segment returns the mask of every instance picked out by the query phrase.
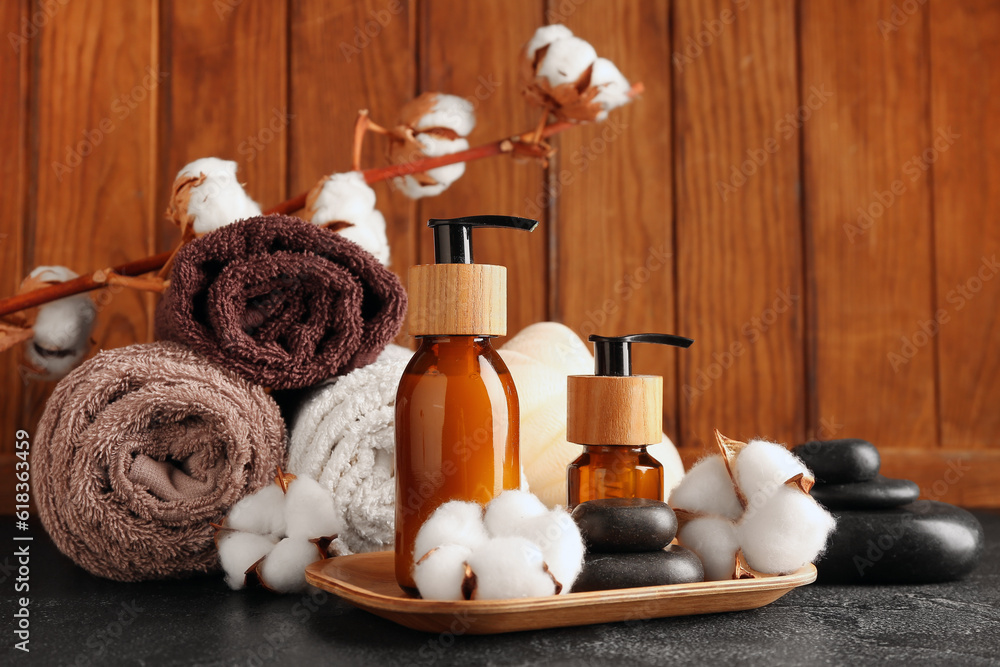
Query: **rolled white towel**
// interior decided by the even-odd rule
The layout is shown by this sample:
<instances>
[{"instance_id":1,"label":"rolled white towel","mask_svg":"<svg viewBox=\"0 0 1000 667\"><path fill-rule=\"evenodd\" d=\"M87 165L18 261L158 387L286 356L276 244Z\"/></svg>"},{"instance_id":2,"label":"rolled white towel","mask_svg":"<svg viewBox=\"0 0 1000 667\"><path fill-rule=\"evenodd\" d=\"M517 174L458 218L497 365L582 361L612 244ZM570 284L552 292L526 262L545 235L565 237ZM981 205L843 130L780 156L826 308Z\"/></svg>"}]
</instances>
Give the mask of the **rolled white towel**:
<instances>
[{"instance_id":1,"label":"rolled white towel","mask_svg":"<svg viewBox=\"0 0 1000 667\"><path fill-rule=\"evenodd\" d=\"M355 370L332 382L313 388L301 404L293 421L289 449L289 472L313 478L332 493L336 507L341 508L346 529L340 537L355 552L377 551L391 548L394 537L395 482L394 477L394 405L398 382L413 352L401 346L389 345L374 363Z\"/></svg>"}]
</instances>

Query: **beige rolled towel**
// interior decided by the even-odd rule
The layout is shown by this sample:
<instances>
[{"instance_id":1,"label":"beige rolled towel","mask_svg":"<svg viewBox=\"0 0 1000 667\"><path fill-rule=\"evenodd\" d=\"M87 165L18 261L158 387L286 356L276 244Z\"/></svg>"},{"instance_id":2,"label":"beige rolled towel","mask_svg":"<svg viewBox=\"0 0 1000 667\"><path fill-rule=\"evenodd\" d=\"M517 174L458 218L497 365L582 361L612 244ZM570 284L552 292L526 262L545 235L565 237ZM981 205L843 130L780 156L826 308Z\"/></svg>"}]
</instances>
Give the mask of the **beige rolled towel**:
<instances>
[{"instance_id":1,"label":"beige rolled towel","mask_svg":"<svg viewBox=\"0 0 1000 667\"><path fill-rule=\"evenodd\" d=\"M583 452L582 446L566 442L567 375L593 375L595 364L588 345L565 325L553 322L542 322L528 326L507 342L499 352L513 375L520 403L520 457L531 491L550 506L566 504L566 467ZM665 434L661 443L649 447L649 453L662 464L664 469L664 499L684 475L683 465L673 444Z\"/></svg>"},{"instance_id":2,"label":"beige rolled towel","mask_svg":"<svg viewBox=\"0 0 1000 667\"><path fill-rule=\"evenodd\" d=\"M72 372L58 384L47 404L32 451L32 477L40 519L59 550L94 575L121 581L135 581L178 577L217 569L219 563L210 522L219 522L235 502L269 483L285 455L285 430L277 404L260 388L176 343L156 343L105 350Z\"/></svg>"}]
</instances>

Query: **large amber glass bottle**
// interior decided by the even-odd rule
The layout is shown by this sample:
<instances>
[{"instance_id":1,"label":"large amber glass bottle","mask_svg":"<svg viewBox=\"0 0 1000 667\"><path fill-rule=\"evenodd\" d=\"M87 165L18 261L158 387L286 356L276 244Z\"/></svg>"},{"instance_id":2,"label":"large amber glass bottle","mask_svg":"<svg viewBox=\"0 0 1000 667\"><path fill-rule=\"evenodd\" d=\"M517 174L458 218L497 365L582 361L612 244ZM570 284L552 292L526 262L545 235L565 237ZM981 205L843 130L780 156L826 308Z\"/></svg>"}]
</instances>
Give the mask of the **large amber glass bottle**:
<instances>
[{"instance_id":1,"label":"large amber glass bottle","mask_svg":"<svg viewBox=\"0 0 1000 667\"><path fill-rule=\"evenodd\" d=\"M412 573L414 562L424 554L414 554L414 542L421 525L441 504L453 500L472 501L485 504L502 491L519 487L519 405L511 374L491 343L493 337L506 334L506 267L472 263L471 230L476 227L504 227L531 231L538 223L527 219L493 216L476 216L449 220L432 220L427 224L434 229L436 264L411 267L409 274L410 333L420 341L419 348L405 370L398 388L395 407L396 469L395 573L398 584L411 595L417 593Z\"/></svg>"},{"instance_id":2,"label":"large amber glass bottle","mask_svg":"<svg viewBox=\"0 0 1000 667\"><path fill-rule=\"evenodd\" d=\"M516 391L510 373L488 337L470 336L428 336L422 338L419 348L402 376L396 401L397 485L396 528L396 577L401 586L411 591L414 587L410 570L413 560L423 554L412 554L417 531L433 510L443 503L455 499L486 503L503 490L517 488L519 484L518 433L519 415Z\"/></svg>"}]
</instances>

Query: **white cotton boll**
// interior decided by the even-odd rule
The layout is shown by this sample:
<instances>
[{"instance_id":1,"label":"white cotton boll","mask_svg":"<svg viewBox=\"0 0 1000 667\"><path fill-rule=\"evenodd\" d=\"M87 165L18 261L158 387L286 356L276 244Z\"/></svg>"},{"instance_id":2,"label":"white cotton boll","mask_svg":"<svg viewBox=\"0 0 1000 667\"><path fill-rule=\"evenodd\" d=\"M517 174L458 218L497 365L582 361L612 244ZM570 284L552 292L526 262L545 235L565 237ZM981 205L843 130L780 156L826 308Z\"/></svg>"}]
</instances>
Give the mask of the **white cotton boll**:
<instances>
[{"instance_id":1,"label":"white cotton boll","mask_svg":"<svg viewBox=\"0 0 1000 667\"><path fill-rule=\"evenodd\" d=\"M400 190L408 197L412 199L439 195L464 174L466 166L464 162L434 168L425 172L438 183L432 185L421 185L413 176L409 175L393 179L394 186ZM428 157L435 157L452 154L469 148L468 140L461 138L452 140L425 134L419 134L414 138L421 146L421 152Z\"/></svg>"},{"instance_id":2,"label":"white cotton boll","mask_svg":"<svg viewBox=\"0 0 1000 667\"><path fill-rule=\"evenodd\" d=\"M687 522L678 533L678 540L682 546L694 552L702 562L706 581L730 580L735 572L736 553L739 548L735 525L729 520L718 517L700 517Z\"/></svg>"},{"instance_id":3,"label":"white cotton boll","mask_svg":"<svg viewBox=\"0 0 1000 667\"><path fill-rule=\"evenodd\" d=\"M413 576L418 590L424 599L443 600L463 600L462 585L465 574L465 564L473 552L468 547L454 544L447 544L439 547L414 566Z\"/></svg>"},{"instance_id":4,"label":"white cotton boll","mask_svg":"<svg viewBox=\"0 0 1000 667\"><path fill-rule=\"evenodd\" d=\"M450 501L437 508L419 529L415 542L413 558L415 562L433 548L446 544L456 544L465 546L473 550L489 539L482 517L482 507L475 502Z\"/></svg>"},{"instance_id":5,"label":"white cotton boll","mask_svg":"<svg viewBox=\"0 0 1000 667\"><path fill-rule=\"evenodd\" d=\"M261 581L266 587L276 592L285 593L303 591L307 586L304 569L310 564L320 559L320 554L315 544L303 538L286 537L276 544L264 560L258 570Z\"/></svg>"},{"instance_id":6,"label":"white cotton boll","mask_svg":"<svg viewBox=\"0 0 1000 667\"><path fill-rule=\"evenodd\" d=\"M738 484L750 507L756 507L766 502L776 489L781 486L789 479L799 474L811 474L801 460L781 445L763 440L752 440L739 453L735 462L735 476Z\"/></svg>"},{"instance_id":7,"label":"white cotton boll","mask_svg":"<svg viewBox=\"0 0 1000 667\"><path fill-rule=\"evenodd\" d=\"M47 380L60 379L81 362L89 349L91 334L96 317L96 305L88 295L82 294L63 298L40 306L32 329L33 337L30 344L26 346L26 357L28 365L40 371L37 376ZM30 277L49 283L63 282L77 278L78 274L63 266L38 266L30 273Z\"/></svg>"},{"instance_id":8,"label":"white cotton boll","mask_svg":"<svg viewBox=\"0 0 1000 667\"><path fill-rule=\"evenodd\" d=\"M242 589L245 585L245 574L248 569L272 550L277 542L269 537L252 533L233 531L224 531L218 541L218 550L221 565L226 574L225 580L231 589L236 590Z\"/></svg>"},{"instance_id":9,"label":"white cotton boll","mask_svg":"<svg viewBox=\"0 0 1000 667\"><path fill-rule=\"evenodd\" d=\"M435 102L430 111L419 118L413 127L417 132L434 128L449 128L461 137L466 137L474 129L476 121L473 104L469 100L453 95L438 93L435 98Z\"/></svg>"},{"instance_id":10,"label":"white cotton boll","mask_svg":"<svg viewBox=\"0 0 1000 667\"><path fill-rule=\"evenodd\" d=\"M553 24L538 28L532 37L527 43L524 48L526 57L529 62L533 61L537 50L557 40L568 38L573 36L572 31L564 25L560 24Z\"/></svg>"},{"instance_id":11,"label":"white cotton boll","mask_svg":"<svg viewBox=\"0 0 1000 667\"><path fill-rule=\"evenodd\" d=\"M724 462L720 456L711 456L703 459L692 467L672 492L669 499L670 506L676 509L721 516L734 520L739 518L743 510L735 491Z\"/></svg>"},{"instance_id":12,"label":"white cotton boll","mask_svg":"<svg viewBox=\"0 0 1000 667\"><path fill-rule=\"evenodd\" d=\"M601 105L602 109L596 117L596 121L601 122L606 119L609 111L629 103L631 99L628 94L630 90L630 85L628 81L613 62L605 58L597 58L592 71L591 86L595 86L600 90L592 101Z\"/></svg>"},{"instance_id":13,"label":"white cotton boll","mask_svg":"<svg viewBox=\"0 0 1000 667\"><path fill-rule=\"evenodd\" d=\"M291 482L285 495L285 534L290 537L299 537L307 539L323 537L330 537L343 531L345 522L335 509L331 493L312 478L300 477Z\"/></svg>"},{"instance_id":14,"label":"white cotton boll","mask_svg":"<svg viewBox=\"0 0 1000 667\"><path fill-rule=\"evenodd\" d=\"M467 562L476 576L476 589L472 599L482 600L548 596L555 593L555 585L551 577L544 569L544 558L542 550L527 538L515 537L495 537L474 550Z\"/></svg>"},{"instance_id":15,"label":"white cotton boll","mask_svg":"<svg viewBox=\"0 0 1000 667\"><path fill-rule=\"evenodd\" d=\"M257 533L263 535L284 535L286 526L285 521L285 495L279 486L272 484L251 495L240 500L231 510L225 521L226 527L240 531Z\"/></svg>"},{"instance_id":16,"label":"white cotton boll","mask_svg":"<svg viewBox=\"0 0 1000 667\"><path fill-rule=\"evenodd\" d=\"M581 76L597 59L597 53L593 46L584 40L576 37L567 37L552 42L537 68L537 76L546 79L553 88L562 84L575 83Z\"/></svg>"},{"instance_id":17,"label":"white cotton boll","mask_svg":"<svg viewBox=\"0 0 1000 667\"><path fill-rule=\"evenodd\" d=\"M330 175L324 181L321 189L310 208L312 224L321 225L336 221L340 221L360 226L366 224L376 204L376 196L374 191L367 183L361 171L350 172Z\"/></svg>"},{"instance_id":18,"label":"white cotton boll","mask_svg":"<svg viewBox=\"0 0 1000 667\"><path fill-rule=\"evenodd\" d=\"M390 264L390 249L386 233L386 222L382 214L377 209L370 212L370 213L363 223L357 224L336 231L336 233L357 244L370 253L382 264L386 266Z\"/></svg>"},{"instance_id":19,"label":"white cotton boll","mask_svg":"<svg viewBox=\"0 0 1000 667\"><path fill-rule=\"evenodd\" d=\"M815 560L825 547L828 536L835 526L835 519L808 495L793 487L781 486L760 506L749 511L737 526L737 535L745 557L750 567L761 572L776 574L790 573Z\"/></svg>"},{"instance_id":20,"label":"white cotton boll","mask_svg":"<svg viewBox=\"0 0 1000 667\"><path fill-rule=\"evenodd\" d=\"M528 539L542 550L544 560L553 576L562 586L561 593L568 593L583 567L585 544L577 524L567 512L560 507L524 521L518 526L516 534Z\"/></svg>"},{"instance_id":21,"label":"white cotton boll","mask_svg":"<svg viewBox=\"0 0 1000 667\"><path fill-rule=\"evenodd\" d=\"M197 234L204 234L242 219L261 215L261 207L248 196L237 177L237 162L212 157L196 160L184 166L178 173L177 178L197 177L203 174L206 178L201 184L191 188L187 213L194 218L193 231Z\"/></svg>"},{"instance_id":22,"label":"white cotton boll","mask_svg":"<svg viewBox=\"0 0 1000 667\"><path fill-rule=\"evenodd\" d=\"M542 501L529 492L518 490L509 490L503 492L488 503L485 510L484 523L487 529L492 536L516 535L526 520L547 514L549 510Z\"/></svg>"}]
</instances>

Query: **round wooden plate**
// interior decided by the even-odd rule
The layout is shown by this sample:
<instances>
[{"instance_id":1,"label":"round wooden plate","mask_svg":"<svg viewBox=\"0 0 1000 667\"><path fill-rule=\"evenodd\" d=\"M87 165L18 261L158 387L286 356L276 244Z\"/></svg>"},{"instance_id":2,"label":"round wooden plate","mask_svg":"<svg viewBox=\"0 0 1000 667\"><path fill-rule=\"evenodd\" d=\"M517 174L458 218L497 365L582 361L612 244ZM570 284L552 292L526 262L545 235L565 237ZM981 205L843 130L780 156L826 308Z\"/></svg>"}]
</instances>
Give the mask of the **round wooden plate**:
<instances>
[{"instance_id":1,"label":"round wooden plate","mask_svg":"<svg viewBox=\"0 0 1000 667\"><path fill-rule=\"evenodd\" d=\"M306 579L312 585L335 594L357 607L412 629L430 632L448 632L456 634L487 634L676 616L736 611L758 608L772 602L794 588L811 583L816 580L816 567L810 564L791 574L753 579L707 582L568 594L548 597L499 600L443 601L409 598L395 583L393 564L394 554L387 551L338 557L312 563L306 570Z\"/></svg>"}]
</instances>

